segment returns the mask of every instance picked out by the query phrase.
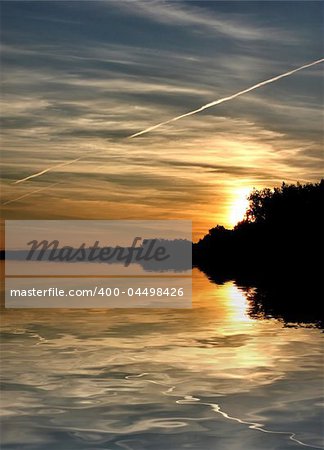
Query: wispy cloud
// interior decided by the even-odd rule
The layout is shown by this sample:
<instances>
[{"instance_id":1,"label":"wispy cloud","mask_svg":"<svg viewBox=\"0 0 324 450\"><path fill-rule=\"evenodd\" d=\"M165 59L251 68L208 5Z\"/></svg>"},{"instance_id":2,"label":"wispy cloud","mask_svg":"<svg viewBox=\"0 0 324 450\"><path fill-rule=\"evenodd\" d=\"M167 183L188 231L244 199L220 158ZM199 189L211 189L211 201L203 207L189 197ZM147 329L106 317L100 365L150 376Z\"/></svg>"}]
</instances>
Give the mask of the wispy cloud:
<instances>
[{"instance_id":1,"label":"wispy cloud","mask_svg":"<svg viewBox=\"0 0 324 450\"><path fill-rule=\"evenodd\" d=\"M123 139L157 122L164 122L209 103L211 99L223 99L302 63L317 58L321 47L321 35L316 4L307 7L307 15L303 13L304 4L298 3L293 17L278 3L277 8L264 7L267 11L242 2L220 5L219 2L80 2L76 8L73 3L54 2L50 12L45 8L28 8L24 2L19 4L21 14L17 13L15 2L6 2L2 9L6 17L3 34L2 83L4 119L2 127L3 165L2 186L5 190L5 210L9 217L36 217L43 213L48 218L94 216L99 209L102 217L183 217L196 219L196 226L200 229L217 221L225 223L233 193L238 187L267 186L286 180L316 180L320 176L322 151L321 96L321 72L315 68L303 71L285 82L270 85L230 101L224 101L214 108L204 109L200 114L187 116L157 133L147 133L145 139ZM59 180L61 184L46 191L46 186ZM27 195L38 190L30 203Z\"/></svg>"},{"instance_id":2,"label":"wispy cloud","mask_svg":"<svg viewBox=\"0 0 324 450\"><path fill-rule=\"evenodd\" d=\"M233 100L240 96L271 83L292 75L300 71L314 66L324 62L324 59L320 59L306 64L279 75L258 83L248 88L206 104L197 109L188 112L147 128L134 134L128 136L128 138L132 139L152 131L163 126L187 117L194 115L207 109L228 101ZM32 174L15 181L14 184L18 184L43 175L49 172L74 163L79 161L88 155L82 155L72 160L54 165Z\"/></svg>"},{"instance_id":3,"label":"wispy cloud","mask_svg":"<svg viewBox=\"0 0 324 450\"><path fill-rule=\"evenodd\" d=\"M296 37L284 30L277 30L270 26L264 27L259 27L245 19L246 17L231 14L219 13L215 13L211 11L206 12L200 7L180 1L175 2L154 0L149 2L145 1L137 0L135 1L109 2L109 7L112 3L115 7L121 8L127 13L131 12L141 17L146 17L154 21L168 25L181 26L190 27L191 30L203 29L210 33L214 33L240 40L274 41L285 39L290 39L294 41Z\"/></svg>"}]
</instances>

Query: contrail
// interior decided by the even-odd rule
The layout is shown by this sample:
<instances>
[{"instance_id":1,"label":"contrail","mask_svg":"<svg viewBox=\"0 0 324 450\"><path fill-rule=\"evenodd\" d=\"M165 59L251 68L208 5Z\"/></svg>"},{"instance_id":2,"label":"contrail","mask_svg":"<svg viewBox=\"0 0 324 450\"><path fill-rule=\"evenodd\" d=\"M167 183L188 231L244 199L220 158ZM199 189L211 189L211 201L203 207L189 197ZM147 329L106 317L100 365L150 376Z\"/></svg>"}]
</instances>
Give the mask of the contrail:
<instances>
[{"instance_id":1,"label":"contrail","mask_svg":"<svg viewBox=\"0 0 324 450\"><path fill-rule=\"evenodd\" d=\"M51 188L58 184L60 184L60 182L56 182L48 186L46 186L42 188L37 189L31 192L29 192L25 194L11 200L5 202L0 206L4 206L17 201L21 199L25 198L37 193Z\"/></svg>"},{"instance_id":2,"label":"contrail","mask_svg":"<svg viewBox=\"0 0 324 450\"><path fill-rule=\"evenodd\" d=\"M274 77L258 83L250 87L229 96L225 97L219 99L204 105L197 109L193 110L150 127L129 136L125 139L132 139L139 136L150 132L164 125L177 121L181 119L198 113L204 110L225 102L232 100L240 96L259 88L263 86L274 82L281 79L289 76L297 72L324 62L324 58L323 58L304 65L302 66ZM79 157L70 161L53 166L18 180L12 184L18 184L26 181L40 176L44 174L57 168L66 166L74 163L84 158L88 155L83 155Z\"/></svg>"},{"instance_id":3,"label":"contrail","mask_svg":"<svg viewBox=\"0 0 324 450\"><path fill-rule=\"evenodd\" d=\"M35 178L44 174L57 168L66 166L78 161L84 158L87 155L83 155L73 160L71 160L67 162L61 163L57 165L53 166L50 167L41 171L18 180L13 183L14 184L18 184L33 178Z\"/></svg>"},{"instance_id":4,"label":"contrail","mask_svg":"<svg viewBox=\"0 0 324 450\"><path fill-rule=\"evenodd\" d=\"M323 58L304 65L302 66L269 79L258 83L250 87L231 95L214 101L204 105L196 109L183 114L168 120L147 128L128 137L130 139L147 133L169 123L177 121L181 119L198 113L204 110L225 102L232 100L238 97L263 86L274 82L282 78L287 77L297 72L307 68L324 62L324 58Z\"/></svg>"}]
</instances>

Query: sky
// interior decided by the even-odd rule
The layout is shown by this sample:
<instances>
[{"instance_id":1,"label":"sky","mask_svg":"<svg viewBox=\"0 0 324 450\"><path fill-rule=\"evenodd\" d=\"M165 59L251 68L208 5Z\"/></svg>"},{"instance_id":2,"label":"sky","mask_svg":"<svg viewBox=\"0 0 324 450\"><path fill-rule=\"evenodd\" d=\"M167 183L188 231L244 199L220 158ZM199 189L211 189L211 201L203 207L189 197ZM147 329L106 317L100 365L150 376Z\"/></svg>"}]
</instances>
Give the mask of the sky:
<instances>
[{"instance_id":1,"label":"sky","mask_svg":"<svg viewBox=\"0 0 324 450\"><path fill-rule=\"evenodd\" d=\"M317 182L323 174L323 114L323 64L314 66L237 98L132 139L127 137L151 126L187 112L219 98L231 95L252 85L323 57L323 6L321 2L237 1L152 1L1 1L2 17L2 176L1 182L3 218L12 219L192 219L195 241L218 223L231 228L243 216L247 193L253 188L273 187L285 182ZM50 167L50 171L20 183L15 182Z\"/></svg>"}]
</instances>

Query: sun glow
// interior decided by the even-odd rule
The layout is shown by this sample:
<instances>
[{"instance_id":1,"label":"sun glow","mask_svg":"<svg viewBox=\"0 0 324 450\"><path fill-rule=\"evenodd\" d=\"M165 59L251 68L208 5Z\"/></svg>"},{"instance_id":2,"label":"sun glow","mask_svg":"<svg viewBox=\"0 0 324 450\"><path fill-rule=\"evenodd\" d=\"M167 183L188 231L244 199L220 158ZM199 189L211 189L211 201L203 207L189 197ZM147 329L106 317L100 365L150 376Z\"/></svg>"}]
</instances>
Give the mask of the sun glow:
<instances>
[{"instance_id":1,"label":"sun glow","mask_svg":"<svg viewBox=\"0 0 324 450\"><path fill-rule=\"evenodd\" d=\"M245 188L240 188L235 190L232 196L232 200L230 201L229 208L229 222L231 226L235 225L244 218L245 213L249 204L247 197L251 189L247 187L243 187Z\"/></svg>"}]
</instances>

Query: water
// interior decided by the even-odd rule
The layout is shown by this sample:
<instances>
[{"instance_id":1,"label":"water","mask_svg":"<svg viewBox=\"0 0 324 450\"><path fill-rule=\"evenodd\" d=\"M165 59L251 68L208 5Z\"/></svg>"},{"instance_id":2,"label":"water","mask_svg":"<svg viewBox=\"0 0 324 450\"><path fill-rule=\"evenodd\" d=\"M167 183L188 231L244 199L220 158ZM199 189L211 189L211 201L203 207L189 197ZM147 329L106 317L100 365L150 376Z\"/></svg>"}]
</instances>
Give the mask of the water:
<instances>
[{"instance_id":1,"label":"water","mask_svg":"<svg viewBox=\"0 0 324 450\"><path fill-rule=\"evenodd\" d=\"M243 450L323 448L322 421L323 364L322 335L318 328L288 327L278 320L250 318L248 314L249 305L245 293L231 282L220 285L213 284L199 271L195 269L193 308L189 310L18 310L6 310L2 315L2 374L3 380L2 403L2 449L91 450L97 449L122 450L178 450L183 449L206 450Z\"/></svg>"}]
</instances>

